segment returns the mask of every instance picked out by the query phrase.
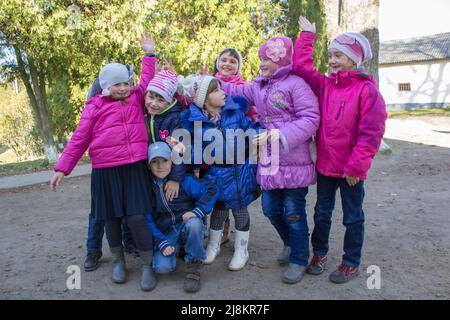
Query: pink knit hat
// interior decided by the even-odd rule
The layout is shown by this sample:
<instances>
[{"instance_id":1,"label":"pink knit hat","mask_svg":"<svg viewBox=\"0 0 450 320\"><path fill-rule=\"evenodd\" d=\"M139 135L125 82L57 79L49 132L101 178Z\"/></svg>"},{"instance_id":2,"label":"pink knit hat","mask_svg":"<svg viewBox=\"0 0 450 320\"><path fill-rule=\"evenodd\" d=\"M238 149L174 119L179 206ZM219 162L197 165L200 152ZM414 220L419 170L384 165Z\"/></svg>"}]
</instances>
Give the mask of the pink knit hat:
<instances>
[{"instance_id":1,"label":"pink knit hat","mask_svg":"<svg viewBox=\"0 0 450 320\"><path fill-rule=\"evenodd\" d=\"M149 83L146 91L154 92L162 96L166 101L170 103L173 101L173 97L177 90L177 75L169 70L163 70L155 75L155 76Z\"/></svg>"},{"instance_id":2,"label":"pink knit hat","mask_svg":"<svg viewBox=\"0 0 450 320\"><path fill-rule=\"evenodd\" d=\"M279 37L273 37L262 44L258 52L260 57L266 57L270 59L275 63L281 66L285 66L291 64L292 60L293 46L292 41L289 37L281 36Z\"/></svg>"},{"instance_id":3,"label":"pink knit hat","mask_svg":"<svg viewBox=\"0 0 450 320\"><path fill-rule=\"evenodd\" d=\"M329 49L333 48L338 50L342 52L346 55L360 67L363 63L372 59L372 54L369 41L366 37L359 33L355 32L346 32L336 37L332 42L329 47Z\"/></svg>"}]
</instances>

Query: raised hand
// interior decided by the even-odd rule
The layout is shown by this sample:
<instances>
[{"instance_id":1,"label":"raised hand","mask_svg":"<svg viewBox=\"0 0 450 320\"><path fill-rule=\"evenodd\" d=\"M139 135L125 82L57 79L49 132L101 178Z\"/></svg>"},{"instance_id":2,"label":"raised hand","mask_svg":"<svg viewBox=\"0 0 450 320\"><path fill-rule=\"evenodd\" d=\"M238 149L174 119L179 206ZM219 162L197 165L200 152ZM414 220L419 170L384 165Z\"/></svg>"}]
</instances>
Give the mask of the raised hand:
<instances>
[{"instance_id":1,"label":"raised hand","mask_svg":"<svg viewBox=\"0 0 450 320\"><path fill-rule=\"evenodd\" d=\"M153 53L155 45L154 41L151 35L147 34L141 38L140 43L142 50L143 50L148 53Z\"/></svg>"},{"instance_id":2,"label":"raised hand","mask_svg":"<svg viewBox=\"0 0 450 320\"><path fill-rule=\"evenodd\" d=\"M301 31L311 32L316 33L316 27L315 23L316 22L312 23L306 18L302 16L300 16L298 20L299 25L301 29Z\"/></svg>"}]
</instances>

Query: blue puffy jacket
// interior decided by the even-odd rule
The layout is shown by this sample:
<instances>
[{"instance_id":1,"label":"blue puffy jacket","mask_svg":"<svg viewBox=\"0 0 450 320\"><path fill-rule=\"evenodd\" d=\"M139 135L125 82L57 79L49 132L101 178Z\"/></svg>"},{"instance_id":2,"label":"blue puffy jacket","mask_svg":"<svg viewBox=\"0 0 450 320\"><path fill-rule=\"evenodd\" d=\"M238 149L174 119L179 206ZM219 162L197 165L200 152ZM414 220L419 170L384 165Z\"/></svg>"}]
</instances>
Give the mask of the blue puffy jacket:
<instances>
[{"instance_id":1,"label":"blue puffy jacket","mask_svg":"<svg viewBox=\"0 0 450 320\"><path fill-rule=\"evenodd\" d=\"M196 152L200 152L199 148L194 147L199 144L194 143L194 136L200 136L200 132L194 135L194 123L198 121L202 124L201 131L202 138L207 130L213 129L218 131L223 138L224 143L221 157L220 153L210 152L217 162L210 164L205 174L204 179L215 182L219 190L219 197L215 208L224 209L232 209L236 210L245 208L258 197L260 193L259 188L256 182L256 174L257 164L250 164L249 155L249 145L251 137L246 138L244 147L238 150L238 141L236 137L226 140L226 130L231 129L235 130L240 129L244 130L251 129L259 130L259 124L252 123L250 119L244 115L248 106L246 99L239 97L227 97L226 103L221 112L221 119L216 123L208 119L199 107L194 104L190 105L188 110L184 111L181 116L183 128L187 129L191 134L192 143L191 148L192 160L199 158L204 163L203 153L208 146L214 142L202 140L201 150L202 154L196 156ZM229 152L232 148L234 152L232 157ZM245 162L241 163L244 158Z\"/></svg>"},{"instance_id":2,"label":"blue puffy jacket","mask_svg":"<svg viewBox=\"0 0 450 320\"><path fill-rule=\"evenodd\" d=\"M170 231L172 226L182 222L182 216L189 211L193 212L198 218L203 219L212 212L213 208L218 196L218 192L217 188L211 181L201 180L191 175L187 175L180 186L178 197L169 202L165 195L164 187L168 179L159 179L153 178L152 185L153 193L154 197L153 202L154 206L152 215L146 215L147 222L152 232L155 243L162 252L169 245L175 245L167 242L166 234Z\"/></svg>"}]
</instances>

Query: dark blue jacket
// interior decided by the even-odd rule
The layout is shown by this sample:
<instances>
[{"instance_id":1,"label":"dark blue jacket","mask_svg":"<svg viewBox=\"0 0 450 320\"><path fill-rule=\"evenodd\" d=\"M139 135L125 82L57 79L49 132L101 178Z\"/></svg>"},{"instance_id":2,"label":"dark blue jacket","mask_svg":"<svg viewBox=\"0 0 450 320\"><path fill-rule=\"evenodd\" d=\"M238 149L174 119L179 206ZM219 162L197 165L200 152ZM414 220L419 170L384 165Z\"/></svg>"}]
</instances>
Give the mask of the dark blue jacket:
<instances>
[{"instance_id":1,"label":"dark blue jacket","mask_svg":"<svg viewBox=\"0 0 450 320\"><path fill-rule=\"evenodd\" d=\"M226 139L226 130L231 129L235 130L260 129L259 124L252 123L250 119L244 115L248 105L246 100L241 97L227 97L226 103L221 112L221 119L216 123L212 122L195 104L191 104L188 110L182 113L182 120L183 128L187 129L191 134L192 143L191 147L192 161L196 159L195 154L201 151L202 155L198 156L204 164L203 153L207 146L214 142L202 140L201 150L195 146L199 144L194 143L194 136L203 136L207 130L213 129L217 130L222 137L224 142L222 152L222 156L211 151L211 155L215 157L216 163L210 164L205 174L204 179L215 182L219 190L219 195L217 208L226 209L238 209L245 208L259 196L259 188L256 182L256 174L257 164L250 164L249 155L249 146L250 140L254 137L247 137L245 140L243 150L238 150L238 138ZM198 121L202 124L201 133L194 134L194 123ZM229 154L232 149L234 150L232 155ZM240 156L239 162L237 161Z\"/></svg>"},{"instance_id":2,"label":"dark blue jacket","mask_svg":"<svg viewBox=\"0 0 450 320\"><path fill-rule=\"evenodd\" d=\"M149 141L149 144L159 141L165 142L165 138L168 136L172 136L174 130L182 128L181 120L180 115L182 107L176 99L175 102L164 111L159 114L152 116L146 113L145 118ZM184 164L174 164L170 175L169 176L169 180L177 181L178 182L182 182L185 176L185 168Z\"/></svg>"},{"instance_id":3,"label":"dark blue jacket","mask_svg":"<svg viewBox=\"0 0 450 320\"><path fill-rule=\"evenodd\" d=\"M189 211L193 212L198 218L202 219L212 212L218 196L218 191L215 185L209 181L200 180L191 175L187 175L181 184L178 197L169 202L165 196L164 186L168 179L159 179L153 178L152 185L154 200L152 203L154 204L152 215L147 215L147 221L153 235L155 243L162 252L168 245L174 245L167 241L166 235L171 229L171 227L183 221L182 216Z\"/></svg>"}]
</instances>

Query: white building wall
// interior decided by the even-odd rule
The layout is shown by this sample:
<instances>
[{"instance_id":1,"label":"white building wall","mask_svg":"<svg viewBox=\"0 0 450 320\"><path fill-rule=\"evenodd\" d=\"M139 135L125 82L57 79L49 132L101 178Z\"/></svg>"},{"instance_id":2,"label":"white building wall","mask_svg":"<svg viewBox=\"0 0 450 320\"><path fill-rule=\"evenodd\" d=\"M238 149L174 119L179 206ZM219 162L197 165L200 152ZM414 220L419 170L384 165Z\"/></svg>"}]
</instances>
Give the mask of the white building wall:
<instances>
[{"instance_id":1,"label":"white building wall","mask_svg":"<svg viewBox=\"0 0 450 320\"><path fill-rule=\"evenodd\" d=\"M380 90L385 100L387 105L405 105L404 107L409 107L406 105L420 104L437 104L450 103L450 59L446 60L406 64L384 65L379 65L379 80ZM411 91L399 91L398 86L399 83L411 83Z\"/></svg>"}]
</instances>

